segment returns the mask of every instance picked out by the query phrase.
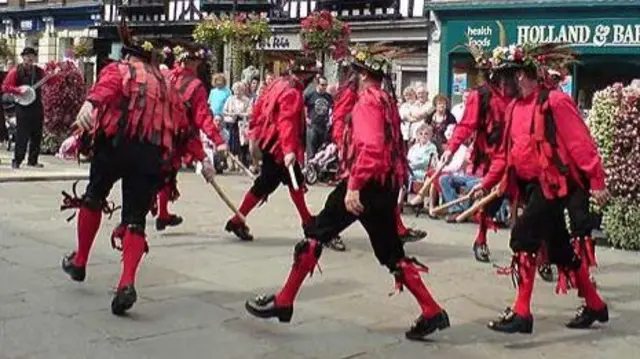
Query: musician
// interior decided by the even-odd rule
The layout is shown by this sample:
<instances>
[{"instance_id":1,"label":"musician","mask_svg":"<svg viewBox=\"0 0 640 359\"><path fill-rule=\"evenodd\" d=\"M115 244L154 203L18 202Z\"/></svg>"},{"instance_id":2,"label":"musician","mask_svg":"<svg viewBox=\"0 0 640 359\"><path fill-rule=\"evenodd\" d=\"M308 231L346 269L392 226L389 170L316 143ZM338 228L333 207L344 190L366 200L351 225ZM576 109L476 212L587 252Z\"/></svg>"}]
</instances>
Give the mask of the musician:
<instances>
[{"instance_id":1,"label":"musician","mask_svg":"<svg viewBox=\"0 0 640 359\"><path fill-rule=\"evenodd\" d=\"M41 94L41 91L37 88L35 101L27 106L16 104L16 114L17 126L16 143L12 165L14 169L19 168L25 157L27 149L27 144L29 144L29 151L27 165L33 167L43 167L38 161L43 132L44 116ZM2 92L12 94L18 96L25 92L19 86L33 86L44 77L44 71L36 65L37 53L35 49L31 47L26 47L21 54L23 63L11 69L2 84Z\"/></svg>"}]
</instances>

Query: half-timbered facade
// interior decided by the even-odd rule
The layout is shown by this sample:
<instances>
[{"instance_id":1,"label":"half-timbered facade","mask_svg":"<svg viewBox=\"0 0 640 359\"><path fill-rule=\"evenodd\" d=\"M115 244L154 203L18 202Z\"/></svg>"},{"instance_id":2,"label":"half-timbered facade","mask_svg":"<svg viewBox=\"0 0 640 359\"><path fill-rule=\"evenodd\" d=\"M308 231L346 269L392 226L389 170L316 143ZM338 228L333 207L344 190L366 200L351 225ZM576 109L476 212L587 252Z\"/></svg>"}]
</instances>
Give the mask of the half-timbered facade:
<instances>
[{"instance_id":1,"label":"half-timbered facade","mask_svg":"<svg viewBox=\"0 0 640 359\"><path fill-rule=\"evenodd\" d=\"M410 47L416 49L415 56L397 64L397 79L402 86L417 81L426 82L427 58L427 37L428 17L424 9L426 0L319 0L315 1L301 0L104 0L98 28L100 52L115 57L119 54L120 45L118 41L117 28L120 19L124 16L135 35L154 37L189 37L196 23L209 14L217 14L239 12L250 12L263 14L269 18L274 35L261 50L269 51L302 51L298 33L300 20L315 10L325 9L331 11L345 21L349 22L352 28L352 38L354 42L388 41L400 46ZM326 70L331 73L330 65Z\"/></svg>"}]
</instances>

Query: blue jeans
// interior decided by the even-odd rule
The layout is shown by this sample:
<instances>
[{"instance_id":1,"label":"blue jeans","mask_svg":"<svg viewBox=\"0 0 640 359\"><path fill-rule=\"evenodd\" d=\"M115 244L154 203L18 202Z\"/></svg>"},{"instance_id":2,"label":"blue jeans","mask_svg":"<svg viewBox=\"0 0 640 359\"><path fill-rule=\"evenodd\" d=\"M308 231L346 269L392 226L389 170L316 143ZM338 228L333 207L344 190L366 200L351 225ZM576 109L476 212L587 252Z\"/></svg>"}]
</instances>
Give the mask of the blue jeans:
<instances>
[{"instance_id":1,"label":"blue jeans","mask_svg":"<svg viewBox=\"0 0 640 359\"><path fill-rule=\"evenodd\" d=\"M439 183L442 190L442 198L443 202L451 202L459 197L457 190L462 187L469 190L481 181L481 178L472 176L444 175L439 177ZM459 204L449 207L448 212L451 213L458 213L463 211L471 205L467 200L467 203Z\"/></svg>"}]
</instances>

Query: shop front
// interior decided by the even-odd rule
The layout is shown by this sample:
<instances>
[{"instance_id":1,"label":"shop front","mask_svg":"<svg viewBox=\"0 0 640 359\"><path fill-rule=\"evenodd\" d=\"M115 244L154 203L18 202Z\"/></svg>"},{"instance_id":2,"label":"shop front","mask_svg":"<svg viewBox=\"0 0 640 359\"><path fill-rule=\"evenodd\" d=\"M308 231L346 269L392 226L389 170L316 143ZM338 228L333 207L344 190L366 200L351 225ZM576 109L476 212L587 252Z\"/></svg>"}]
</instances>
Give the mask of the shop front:
<instances>
[{"instance_id":1,"label":"shop front","mask_svg":"<svg viewBox=\"0 0 640 359\"><path fill-rule=\"evenodd\" d=\"M502 26L508 44L521 44L527 42L563 42L573 47L579 55L580 63L567 70L568 75L562 89L571 94L582 109L590 109L593 93L616 82L630 83L634 78L640 78L640 5L633 5L626 9L616 8L584 7L572 10L568 8L541 9L537 11L528 9L497 9L489 11L466 13L463 20L458 11L444 11L438 15L441 21L440 56L440 92L452 97L454 104L461 100L463 90L477 85L480 79L470 56L462 45L470 41L486 48L492 48L499 45L500 30Z\"/></svg>"}]
</instances>

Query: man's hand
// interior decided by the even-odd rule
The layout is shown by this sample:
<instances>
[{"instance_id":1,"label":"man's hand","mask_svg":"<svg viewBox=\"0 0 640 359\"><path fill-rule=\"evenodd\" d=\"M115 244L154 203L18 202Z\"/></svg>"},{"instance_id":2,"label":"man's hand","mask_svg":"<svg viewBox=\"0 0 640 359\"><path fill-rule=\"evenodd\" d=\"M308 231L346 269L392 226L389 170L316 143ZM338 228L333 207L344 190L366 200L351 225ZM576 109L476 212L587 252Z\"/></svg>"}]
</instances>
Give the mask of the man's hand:
<instances>
[{"instance_id":1,"label":"man's hand","mask_svg":"<svg viewBox=\"0 0 640 359\"><path fill-rule=\"evenodd\" d=\"M479 199L485 196L486 192L482 186L480 182L470 189L472 190L469 191L469 195L473 200Z\"/></svg>"},{"instance_id":2,"label":"man's hand","mask_svg":"<svg viewBox=\"0 0 640 359\"><path fill-rule=\"evenodd\" d=\"M208 183L209 183L213 182L215 175L215 170L212 163L208 160L206 159L201 162L202 168L202 172L201 170L202 175Z\"/></svg>"},{"instance_id":3,"label":"man's hand","mask_svg":"<svg viewBox=\"0 0 640 359\"><path fill-rule=\"evenodd\" d=\"M228 145L225 143L222 144L217 146L216 149L218 153L224 154L228 152L229 150Z\"/></svg>"},{"instance_id":4,"label":"man's hand","mask_svg":"<svg viewBox=\"0 0 640 359\"><path fill-rule=\"evenodd\" d=\"M93 106L89 101L85 101L80 110L74 123L75 126L84 130L92 130L95 120L92 115L93 110Z\"/></svg>"},{"instance_id":5,"label":"man's hand","mask_svg":"<svg viewBox=\"0 0 640 359\"><path fill-rule=\"evenodd\" d=\"M592 191L592 195L596 203L599 207L604 207L605 204L610 200L611 196L608 190L604 189L605 190L595 191L597 190Z\"/></svg>"},{"instance_id":6,"label":"man's hand","mask_svg":"<svg viewBox=\"0 0 640 359\"><path fill-rule=\"evenodd\" d=\"M358 216L364 211L364 207L360 201L360 195L359 191L347 190L345 198L345 204L347 211L357 216Z\"/></svg>"},{"instance_id":7,"label":"man's hand","mask_svg":"<svg viewBox=\"0 0 640 359\"><path fill-rule=\"evenodd\" d=\"M289 153L284 156L284 163L286 167L288 167L294 165L296 161L296 157L294 153Z\"/></svg>"},{"instance_id":8,"label":"man's hand","mask_svg":"<svg viewBox=\"0 0 640 359\"><path fill-rule=\"evenodd\" d=\"M437 168L443 167L448 164L451 160L452 156L452 152L448 150L445 150L443 154L441 156L437 166L439 167Z\"/></svg>"}]
</instances>

